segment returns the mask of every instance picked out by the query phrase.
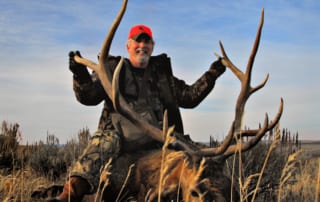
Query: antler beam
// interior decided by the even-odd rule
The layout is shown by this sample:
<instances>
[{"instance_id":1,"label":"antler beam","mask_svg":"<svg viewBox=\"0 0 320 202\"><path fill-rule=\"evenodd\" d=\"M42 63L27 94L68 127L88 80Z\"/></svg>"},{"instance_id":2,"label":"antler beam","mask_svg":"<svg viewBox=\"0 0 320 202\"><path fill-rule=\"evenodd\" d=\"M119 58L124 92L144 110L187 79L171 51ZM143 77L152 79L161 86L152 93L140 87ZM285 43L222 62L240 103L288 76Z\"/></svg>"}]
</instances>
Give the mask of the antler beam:
<instances>
[{"instance_id":1,"label":"antler beam","mask_svg":"<svg viewBox=\"0 0 320 202\"><path fill-rule=\"evenodd\" d=\"M281 98L280 106L277 114L273 121L269 125L268 117L266 114L263 126L259 129L242 131L241 128L242 124L241 123L244 112L246 102L251 95L265 86L265 85L268 80L269 76L268 74L262 83L255 87L251 87L251 76L253 65L257 51L259 46L264 19L264 10L262 10L260 21L254 44L247 64L246 70L247 71L243 72L233 64L226 53L226 52L221 41L219 43L220 47L223 57L216 54L217 57L221 58L223 64L229 68L241 82L241 88L240 93L237 100L235 110L235 117L230 130L227 136L224 141L219 147L215 148L207 148L200 151L202 155L207 156L219 156L225 158L233 154L238 150L247 151L259 142L266 132L272 130L280 120L283 110L283 101ZM248 142L242 143L240 147L236 144L231 146L232 139L238 139L242 136L253 136Z\"/></svg>"}]
</instances>

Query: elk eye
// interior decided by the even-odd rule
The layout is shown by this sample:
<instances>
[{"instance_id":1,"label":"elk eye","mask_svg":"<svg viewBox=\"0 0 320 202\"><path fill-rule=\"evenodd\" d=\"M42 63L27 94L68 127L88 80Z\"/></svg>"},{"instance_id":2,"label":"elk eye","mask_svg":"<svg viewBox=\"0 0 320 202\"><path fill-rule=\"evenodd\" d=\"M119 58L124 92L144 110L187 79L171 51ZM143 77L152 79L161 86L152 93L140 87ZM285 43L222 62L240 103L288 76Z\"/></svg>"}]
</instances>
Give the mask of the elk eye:
<instances>
[{"instance_id":1,"label":"elk eye","mask_svg":"<svg viewBox=\"0 0 320 202\"><path fill-rule=\"evenodd\" d=\"M191 191L191 196L196 197L198 198L199 196L198 192L194 190Z\"/></svg>"}]
</instances>

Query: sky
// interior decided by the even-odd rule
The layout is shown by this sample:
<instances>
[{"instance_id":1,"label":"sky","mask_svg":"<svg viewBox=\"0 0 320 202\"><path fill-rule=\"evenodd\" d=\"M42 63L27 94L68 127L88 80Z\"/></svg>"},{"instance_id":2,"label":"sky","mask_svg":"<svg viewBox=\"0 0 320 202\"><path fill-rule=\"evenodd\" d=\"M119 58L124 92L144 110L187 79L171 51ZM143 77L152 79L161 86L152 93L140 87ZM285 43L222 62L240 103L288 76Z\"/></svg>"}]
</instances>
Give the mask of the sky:
<instances>
[{"instance_id":1,"label":"sky","mask_svg":"<svg viewBox=\"0 0 320 202\"><path fill-rule=\"evenodd\" d=\"M280 123L280 128L286 128L293 133L298 133L301 139L320 140L320 81L318 77L320 73L320 23L320 0L242 0L238 1L194 0L165 0L161 1L141 0L129 0L127 10L114 38L110 54L127 56L125 45L130 27L137 24L146 24L152 28L155 41L154 55L165 53L170 56L174 75L190 84L196 81L209 67L216 58L214 53L222 54L218 46L221 40L229 57L238 68L244 71L253 45L262 9L265 8L265 21L262 33L260 46L256 57L252 74L252 86L260 84L269 73L270 77L265 87L251 96L247 103L242 124L255 129L264 119L266 112L272 120L277 112L282 97L284 101L284 110ZM0 121L19 124L24 144L46 139L47 134L54 134L63 143L76 137L81 129L88 128L92 134L97 128L102 106L84 106L76 100L72 87L72 74L68 68L68 51L79 50L83 56L95 62L104 38L121 5L121 0L88 1L84 0L75 1L23 0L0 1ZM199 106L192 109L181 109L185 130L195 141L208 141L210 135L220 140L227 134L233 120L235 104L240 88L240 82L229 69L217 81L214 89Z\"/></svg>"}]
</instances>

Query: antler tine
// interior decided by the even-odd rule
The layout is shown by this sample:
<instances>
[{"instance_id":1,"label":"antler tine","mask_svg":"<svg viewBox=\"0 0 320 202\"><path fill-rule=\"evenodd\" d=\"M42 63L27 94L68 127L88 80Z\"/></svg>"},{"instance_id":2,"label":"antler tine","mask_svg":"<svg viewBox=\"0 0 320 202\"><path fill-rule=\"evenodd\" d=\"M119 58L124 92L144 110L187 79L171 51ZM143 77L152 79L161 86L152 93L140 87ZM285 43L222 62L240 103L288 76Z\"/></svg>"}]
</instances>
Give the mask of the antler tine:
<instances>
[{"instance_id":1,"label":"antler tine","mask_svg":"<svg viewBox=\"0 0 320 202\"><path fill-rule=\"evenodd\" d=\"M262 9L261 16L259 24L258 29L253 47L250 55L246 70L246 74L247 82L250 83L251 79L251 75L254 62L256 54L257 53L260 42L262 30L264 22L264 9ZM265 86L266 82L268 81L269 75L268 73L264 81L259 85L253 88L251 86L248 96L249 96L258 90Z\"/></svg>"},{"instance_id":2,"label":"antler tine","mask_svg":"<svg viewBox=\"0 0 320 202\"><path fill-rule=\"evenodd\" d=\"M166 135L165 133L167 133L164 131L168 131L168 126L169 128L168 123L168 115L167 110L164 111L163 120L163 126L162 128L163 134L164 139Z\"/></svg>"},{"instance_id":3,"label":"antler tine","mask_svg":"<svg viewBox=\"0 0 320 202\"><path fill-rule=\"evenodd\" d=\"M265 134L268 130L268 124L269 118L268 120L268 116L266 113L263 126L260 128L255 136L247 142L241 144L237 144L229 146L222 156L222 159L225 159L230 156L234 154L236 153L234 152L240 151L244 152L248 150L257 144Z\"/></svg>"},{"instance_id":4,"label":"antler tine","mask_svg":"<svg viewBox=\"0 0 320 202\"><path fill-rule=\"evenodd\" d=\"M111 75L110 68L106 67L106 62L109 55L109 52L114 35L118 27L125 12L128 0L123 0L122 6L121 7L106 36L101 49L101 53L99 59L99 64L97 64L87 59L80 57L76 55L74 57L75 61L88 67L93 70L97 73L102 85L106 92L109 97L112 98L112 94Z\"/></svg>"},{"instance_id":5,"label":"antler tine","mask_svg":"<svg viewBox=\"0 0 320 202\"><path fill-rule=\"evenodd\" d=\"M262 83L257 86L253 88L250 88L250 95L262 88L264 87L267 82L269 78L269 74L267 74L266 78L265 78L263 82L262 80Z\"/></svg>"},{"instance_id":6,"label":"antler tine","mask_svg":"<svg viewBox=\"0 0 320 202\"><path fill-rule=\"evenodd\" d=\"M127 104L125 100L121 94L119 87L119 76L121 71L122 65L124 59L122 57L114 72L113 76L112 85L112 94L111 98L115 109L121 114L127 118L141 129L147 134L159 141L163 142L165 137L164 136L162 131L158 128L149 123L139 114L132 110L132 108Z\"/></svg>"},{"instance_id":7,"label":"antler tine","mask_svg":"<svg viewBox=\"0 0 320 202\"><path fill-rule=\"evenodd\" d=\"M278 123L279 122L283 112L283 107L284 103L283 98L281 98L280 103L279 109L277 114L273 121L269 124L268 129L269 130L273 129Z\"/></svg>"},{"instance_id":8,"label":"antler tine","mask_svg":"<svg viewBox=\"0 0 320 202\"><path fill-rule=\"evenodd\" d=\"M283 112L283 100L281 97L280 104L277 115L274 118L271 123L266 125L267 122L268 124L268 119L267 114L264 123L264 127L259 129L253 130L249 130L241 131L235 135L238 139L240 137L251 136L255 137L248 142L247 143L243 143L241 148L240 148L243 152L248 150L254 146L264 135L266 132L272 130L279 122ZM231 141L234 136L234 121L231 128L231 129L228 134L224 141L219 147L215 148L206 148L202 149L199 151L200 155L205 156L217 156L223 154L221 159L225 159L231 155L234 154L237 148L235 145L231 146L230 145Z\"/></svg>"},{"instance_id":9,"label":"antler tine","mask_svg":"<svg viewBox=\"0 0 320 202\"><path fill-rule=\"evenodd\" d=\"M283 99L281 98L279 109L277 114L271 123L270 125L268 122L268 115L266 114L264 123L262 128L258 129L255 133L253 137L248 142L242 143L240 148L237 149L240 150L243 152L247 151L257 144L267 132L273 129L279 122L282 115L283 109ZM222 158L225 159L234 154L237 150L236 145L233 145L229 147L223 155ZM241 134L242 137L247 136L246 134Z\"/></svg>"},{"instance_id":10,"label":"antler tine","mask_svg":"<svg viewBox=\"0 0 320 202\"><path fill-rule=\"evenodd\" d=\"M251 75L252 69L255 58L260 42L262 30L264 22L264 9L262 9L260 21L257 33L253 47L247 66L246 73L248 76L249 78ZM249 79L250 81L250 78Z\"/></svg>"},{"instance_id":11,"label":"antler tine","mask_svg":"<svg viewBox=\"0 0 320 202\"><path fill-rule=\"evenodd\" d=\"M228 57L223 46L222 42L220 40L219 43L220 49L223 55L222 62L225 66L229 67L232 72L237 76L240 81L242 81L246 78L249 82L251 79L251 74L254 61L260 42L261 36L264 20L264 9L262 9L262 11L259 25L257 33L253 47L249 60L247 65L246 72L244 73L234 65ZM217 57L221 57L217 54L216 55Z\"/></svg>"},{"instance_id":12,"label":"antler tine","mask_svg":"<svg viewBox=\"0 0 320 202\"><path fill-rule=\"evenodd\" d=\"M215 148L204 148L199 151L199 154L203 156L217 156L223 154L228 148L231 143L234 136L234 123L235 123L234 121L229 132L227 136L224 140L222 144L219 147Z\"/></svg>"},{"instance_id":13,"label":"antler tine","mask_svg":"<svg viewBox=\"0 0 320 202\"><path fill-rule=\"evenodd\" d=\"M223 56L222 58L219 54L215 53L215 54L217 58L221 58L221 60L223 64L224 65L230 69L237 77L240 81L242 81L244 76L244 73L233 64L227 55L223 45L221 41L219 41L220 50L221 50Z\"/></svg>"},{"instance_id":14,"label":"antler tine","mask_svg":"<svg viewBox=\"0 0 320 202\"><path fill-rule=\"evenodd\" d=\"M101 49L99 60L99 64L100 68L97 70L95 70L97 73L105 90L110 98L112 97L111 76L110 68L106 67L107 61L108 55L109 57L109 52L114 35L118 27L125 12L128 0L123 0L123 2L120 10L112 24L106 36L102 46Z\"/></svg>"},{"instance_id":15,"label":"antler tine","mask_svg":"<svg viewBox=\"0 0 320 202\"><path fill-rule=\"evenodd\" d=\"M273 120L268 126L268 131L272 130L280 120L281 117L283 112L283 100L281 97L279 109L277 114L275 118ZM244 137L248 137L255 136L257 134L258 130L259 129L254 129L250 130L249 128L249 130L245 130L241 131L240 132L236 134L236 138L237 137L239 138L240 136Z\"/></svg>"},{"instance_id":16,"label":"antler tine","mask_svg":"<svg viewBox=\"0 0 320 202\"><path fill-rule=\"evenodd\" d=\"M119 83L119 77L122 67L124 59L122 56L114 71L112 82L112 94L110 98L111 98L114 108L116 111L120 111L121 110L120 103L120 97L122 97L120 92Z\"/></svg>"},{"instance_id":17,"label":"antler tine","mask_svg":"<svg viewBox=\"0 0 320 202\"><path fill-rule=\"evenodd\" d=\"M99 65L92 61L85 58L79 57L77 54L76 56L75 54L74 59L76 62L84 65L95 71L99 68L100 68Z\"/></svg>"}]
</instances>

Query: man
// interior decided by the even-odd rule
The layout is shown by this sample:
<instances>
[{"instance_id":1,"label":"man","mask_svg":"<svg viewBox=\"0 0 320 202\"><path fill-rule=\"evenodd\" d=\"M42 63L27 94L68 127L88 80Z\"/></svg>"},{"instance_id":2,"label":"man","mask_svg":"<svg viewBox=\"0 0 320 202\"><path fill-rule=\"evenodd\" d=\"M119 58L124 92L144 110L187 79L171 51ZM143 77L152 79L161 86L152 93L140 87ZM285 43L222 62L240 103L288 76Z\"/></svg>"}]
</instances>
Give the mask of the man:
<instances>
[{"instance_id":1,"label":"man","mask_svg":"<svg viewBox=\"0 0 320 202\"><path fill-rule=\"evenodd\" d=\"M209 93L213 89L216 79L227 69L222 64L220 60L215 61L205 73L192 85L187 85L184 81L173 76L171 68L170 59L164 54L156 56L151 56L154 48L154 42L152 32L150 28L144 25L136 25L130 30L126 46L129 56L125 61L120 77L120 91L130 106L144 117L152 124L160 128L162 127L163 113L166 108L168 112L168 119L169 125L175 125L175 131L179 133L183 134L183 127L179 107L192 108L198 105ZM74 165L71 172L70 177L65 185L63 193L54 200L57 201L68 201L69 196L72 201L80 201L85 194L90 194L95 192L98 186L100 169L111 157L115 161L120 152L134 152L140 150L146 150L161 147L161 143L154 140L142 132L127 120L115 111L112 104L95 73L90 75L86 67L74 61L74 55L80 55L79 52L70 52L70 69L73 73L74 77L74 90L78 101L85 105L96 105L104 101L104 107L100 119L98 130L94 135L88 145L83 154ZM113 72L121 57L108 56L108 66Z\"/></svg>"}]
</instances>

